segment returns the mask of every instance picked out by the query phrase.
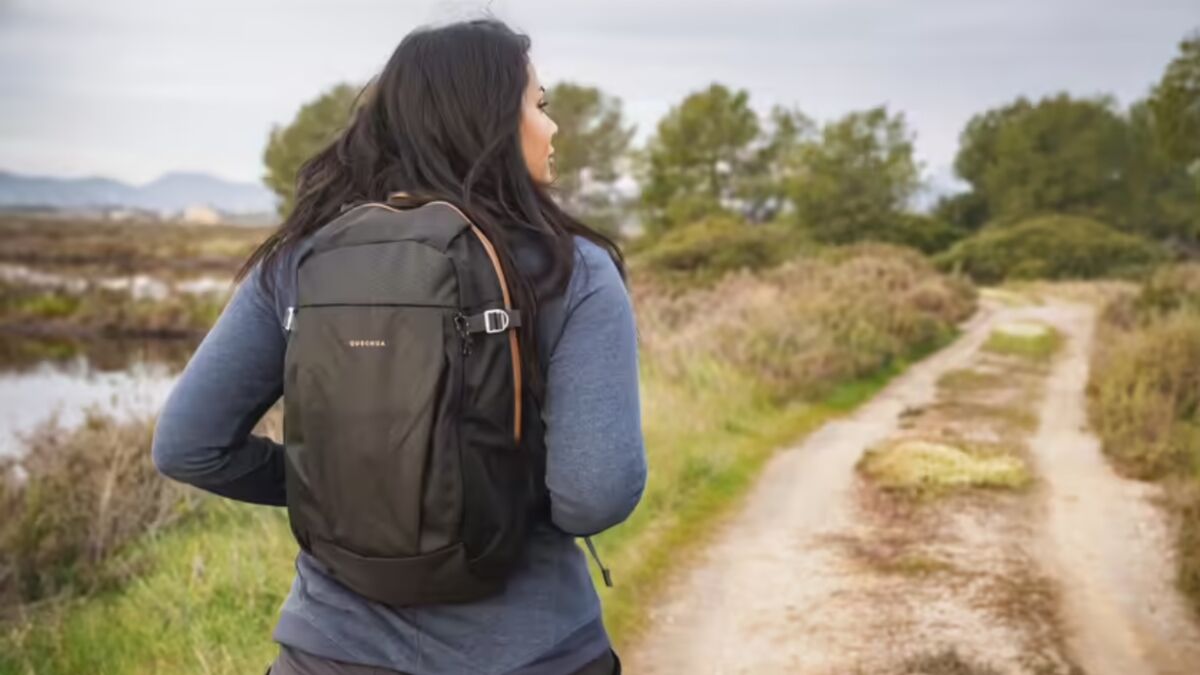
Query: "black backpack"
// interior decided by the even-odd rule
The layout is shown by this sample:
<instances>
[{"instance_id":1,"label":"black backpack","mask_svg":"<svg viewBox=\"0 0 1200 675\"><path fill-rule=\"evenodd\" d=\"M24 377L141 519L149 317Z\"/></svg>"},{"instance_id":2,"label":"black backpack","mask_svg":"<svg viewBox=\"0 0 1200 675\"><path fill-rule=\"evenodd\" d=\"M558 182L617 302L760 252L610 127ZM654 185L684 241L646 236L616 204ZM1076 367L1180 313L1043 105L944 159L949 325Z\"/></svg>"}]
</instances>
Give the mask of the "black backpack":
<instances>
[{"instance_id":1,"label":"black backpack","mask_svg":"<svg viewBox=\"0 0 1200 675\"><path fill-rule=\"evenodd\" d=\"M403 210L384 203L365 203L348 209L314 234L311 249L297 262L297 304L288 311L284 385L287 506L292 530L300 546L320 562L331 576L364 597L393 606L472 601L496 593L524 551L532 521L549 507L544 483L545 453L541 417L532 396L523 390L517 331L523 317L513 308L505 276L491 243L455 206L445 202L433 202Z\"/></svg>"}]
</instances>

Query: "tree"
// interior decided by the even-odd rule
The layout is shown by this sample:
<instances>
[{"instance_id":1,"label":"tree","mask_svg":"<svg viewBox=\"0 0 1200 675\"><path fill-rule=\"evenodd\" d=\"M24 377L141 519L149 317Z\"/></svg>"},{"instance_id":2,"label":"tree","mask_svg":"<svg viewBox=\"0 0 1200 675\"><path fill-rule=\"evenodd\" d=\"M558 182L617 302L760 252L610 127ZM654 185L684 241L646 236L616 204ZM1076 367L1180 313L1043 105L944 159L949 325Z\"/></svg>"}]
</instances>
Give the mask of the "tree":
<instances>
[{"instance_id":1,"label":"tree","mask_svg":"<svg viewBox=\"0 0 1200 675\"><path fill-rule=\"evenodd\" d=\"M741 211L751 222L760 223L775 219L787 205L788 198L787 192L791 166L787 160L794 156L801 144L811 139L816 130L813 120L799 110L776 106L771 111L756 143L750 159L738 180L737 195Z\"/></svg>"},{"instance_id":2,"label":"tree","mask_svg":"<svg viewBox=\"0 0 1200 675\"><path fill-rule=\"evenodd\" d=\"M1193 165L1200 160L1200 31L1180 43L1178 56L1169 64L1162 78L1153 90L1149 102L1155 120L1159 142L1168 156L1186 165ZM1200 168L1192 167L1193 172L1200 172Z\"/></svg>"},{"instance_id":3,"label":"tree","mask_svg":"<svg viewBox=\"0 0 1200 675\"><path fill-rule=\"evenodd\" d=\"M618 162L626 153L635 130L633 126L626 126L623 119L620 100L604 94L598 88L563 82L552 87L547 93L550 115L558 126L554 141L557 176L556 187L567 204L575 202L588 182L610 184L618 178Z\"/></svg>"},{"instance_id":4,"label":"tree","mask_svg":"<svg viewBox=\"0 0 1200 675\"><path fill-rule=\"evenodd\" d=\"M760 134L757 114L750 107L746 90L732 91L720 84L713 84L706 90L688 95L680 105L673 107L659 123L655 134L648 142L642 157L642 185L641 204L645 212L647 230L653 232L729 209L736 194L736 181L753 159L753 144Z\"/></svg>"},{"instance_id":5,"label":"tree","mask_svg":"<svg viewBox=\"0 0 1200 675\"><path fill-rule=\"evenodd\" d=\"M556 175L555 188L564 206L595 228L613 237L620 236L620 223L629 208L614 186L620 172L622 161L626 158L635 128L625 124L619 99L606 95L597 88L566 82L555 85L546 92L550 114L559 128L554 140Z\"/></svg>"},{"instance_id":6,"label":"tree","mask_svg":"<svg viewBox=\"0 0 1200 675\"><path fill-rule=\"evenodd\" d=\"M292 121L285 127L273 125L263 156L266 171L263 177L264 184L280 197L278 209L281 216L286 217L291 211L294 205L296 183L299 170L303 163L330 143L348 124L361 88L344 83L328 89L318 97L302 106Z\"/></svg>"},{"instance_id":7,"label":"tree","mask_svg":"<svg viewBox=\"0 0 1200 675\"><path fill-rule=\"evenodd\" d=\"M983 199L989 215L1009 222L1044 212L1087 214L1115 224L1128 225L1128 213L1122 202L1122 184L1129 151L1125 123L1110 98L1074 99L1064 93L1034 103L1022 97L1010 104L973 117L963 131L954 169Z\"/></svg>"},{"instance_id":8,"label":"tree","mask_svg":"<svg viewBox=\"0 0 1200 675\"><path fill-rule=\"evenodd\" d=\"M845 243L867 238L886 239L919 185L919 168L913 157L912 136L901 113L890 115L885 107L877 107L869 110L851 113L839 120L826 124L817 137L798 143L794 151L784 158L788 195L796 221L819 240L834 243Z\"/></svg>"},{"instance_id":9,"label":"tree","mask_svg":"<svg viewBox=\"0 0 1200 675\"><path fill-rule=\"evenodd\" d=\"M1142 101L1131 106L1128 117L1131 152L1125 172L1125 198L1128 209L1135 220L1137 233L1164 240L1169 240L1193 249L1200 240L1200 176L1189 175L1188 167L1172 151L1172 147L1162 143L1163 133L1159 128L1159 117L1154 113L1150 102Z\"/></svg>"},{"instance_id":10,"label":"tree","mask_svg":"<svg viewBox=\"0 0 1200 675\"><path fill-rule=\"evenodd\" d=\"M987 208L987 203L977 191L967 191L943 196L938 199L932 211L934 217L964 231L976 231L986 224L990 218Z\"/></svg>"}]
</instances>

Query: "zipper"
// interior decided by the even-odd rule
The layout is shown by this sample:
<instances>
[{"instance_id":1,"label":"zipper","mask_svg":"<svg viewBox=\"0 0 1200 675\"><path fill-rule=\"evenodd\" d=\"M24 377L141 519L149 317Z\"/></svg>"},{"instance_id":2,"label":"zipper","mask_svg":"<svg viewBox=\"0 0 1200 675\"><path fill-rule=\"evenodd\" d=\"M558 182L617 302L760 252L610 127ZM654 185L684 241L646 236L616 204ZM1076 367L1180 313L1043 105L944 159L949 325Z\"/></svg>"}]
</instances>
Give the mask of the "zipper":
<instances>
[{"instance_id":1,"label":"zipper","mask_svg":"<svg viewBox=\"0 0 1200 675\"><path fill-rule=\"evenodd\" d=\"M605 585L610 588L613 587L612 579L610 570L606 568L600 559L590 536L583 538L592 556L596 562L601 572Z\"/></svg>"},{"instance_id":2,"label":"zipper","mask_svg":"<svg viewBox=\"0 0 1200 675\"><path fill-rule=\"evenodd\" d=\"M294 306L288 306L286 318L284 326L285 331L290 333L294 324L294 320L296 307Z\"/></svg>"},{"instance_id":3,"label":"zipper","mask_svg":"<svg viewBox=\"0 0 1200 675\"><path fill-rule=\"evenodd\" d=\"M343 303L307 303L295 306L296 309L306 307L326 307L349 306L353 307L364 306L412 307L427 308L458 309L456 305L409 303L366 302L364 303Z\"/></svg>"},{"instance_id":4,"label":"zipper","mask_svg":"<svg viewBox=\"0 0 1200 675\"><path fill-rule=\"evenodd\" d=\"M470 333L467 328L467 316L461 311L454 313L453 320L461 345L461 355L465 357L470 354L472 343L472 338Z\"/></svg>"}]
</instances>

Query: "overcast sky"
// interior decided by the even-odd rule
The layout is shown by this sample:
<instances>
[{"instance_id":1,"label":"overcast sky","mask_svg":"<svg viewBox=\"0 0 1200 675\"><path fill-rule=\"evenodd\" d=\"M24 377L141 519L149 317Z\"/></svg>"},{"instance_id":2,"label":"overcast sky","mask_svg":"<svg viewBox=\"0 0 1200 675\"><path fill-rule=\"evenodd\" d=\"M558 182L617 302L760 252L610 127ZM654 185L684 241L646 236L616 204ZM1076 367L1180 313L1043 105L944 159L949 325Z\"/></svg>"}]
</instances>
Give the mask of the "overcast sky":
<instances>
[{"instance_id":1,"label":"overcast sky","mask_svg":"<svg viewBox=\"0 0 1200 675\"><path fill-rule=\"evenodd\" d=\"M642 139L681 97L714 81L750 90L752 105L764 112L774 103L796 106L820 120L881 103L904 112L917 135L917 153L931 175L947 174L960 131L972 114L1022 95L1036 96L1064 89L1078 95L1113 93L1122 105L1144 95L1187 33L1200 27L1200 0L735 0L501 0L487 1L343 0L0 0L0 169L58 176L104 175L140 184L171 170L198 170L237 180L257 180L261 174L261 153L271 124L288 122L299 106L339 80L364 81L381 67L402 36L417 25L476 15L486 8L533 37L533 58L545 83L566 79L597 86L621 98Z\"/></svg>"}]
</instances>

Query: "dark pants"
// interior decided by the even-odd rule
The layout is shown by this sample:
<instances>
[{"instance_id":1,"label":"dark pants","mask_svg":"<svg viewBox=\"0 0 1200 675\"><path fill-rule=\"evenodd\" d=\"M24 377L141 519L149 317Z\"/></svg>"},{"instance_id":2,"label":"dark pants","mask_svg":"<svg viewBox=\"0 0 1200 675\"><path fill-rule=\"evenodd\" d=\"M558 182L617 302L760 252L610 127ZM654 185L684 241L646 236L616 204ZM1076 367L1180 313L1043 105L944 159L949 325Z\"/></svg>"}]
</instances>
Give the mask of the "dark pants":
<instances>
[{"instance_id":1,"label":"dark pants","mask_svg":"<svg viewBox=\"0 0 1200 675\"><path fill-rule=\"evenodd\" d=\"M407 675L398 671L378 667L346 663L327 659L285 646L281 645L280 654L264 675ZM567 675L620 675L622 671L620 661L615 652L610 649L608 653L586 664L580 669Z\"/></svg>"}]
</instances>

